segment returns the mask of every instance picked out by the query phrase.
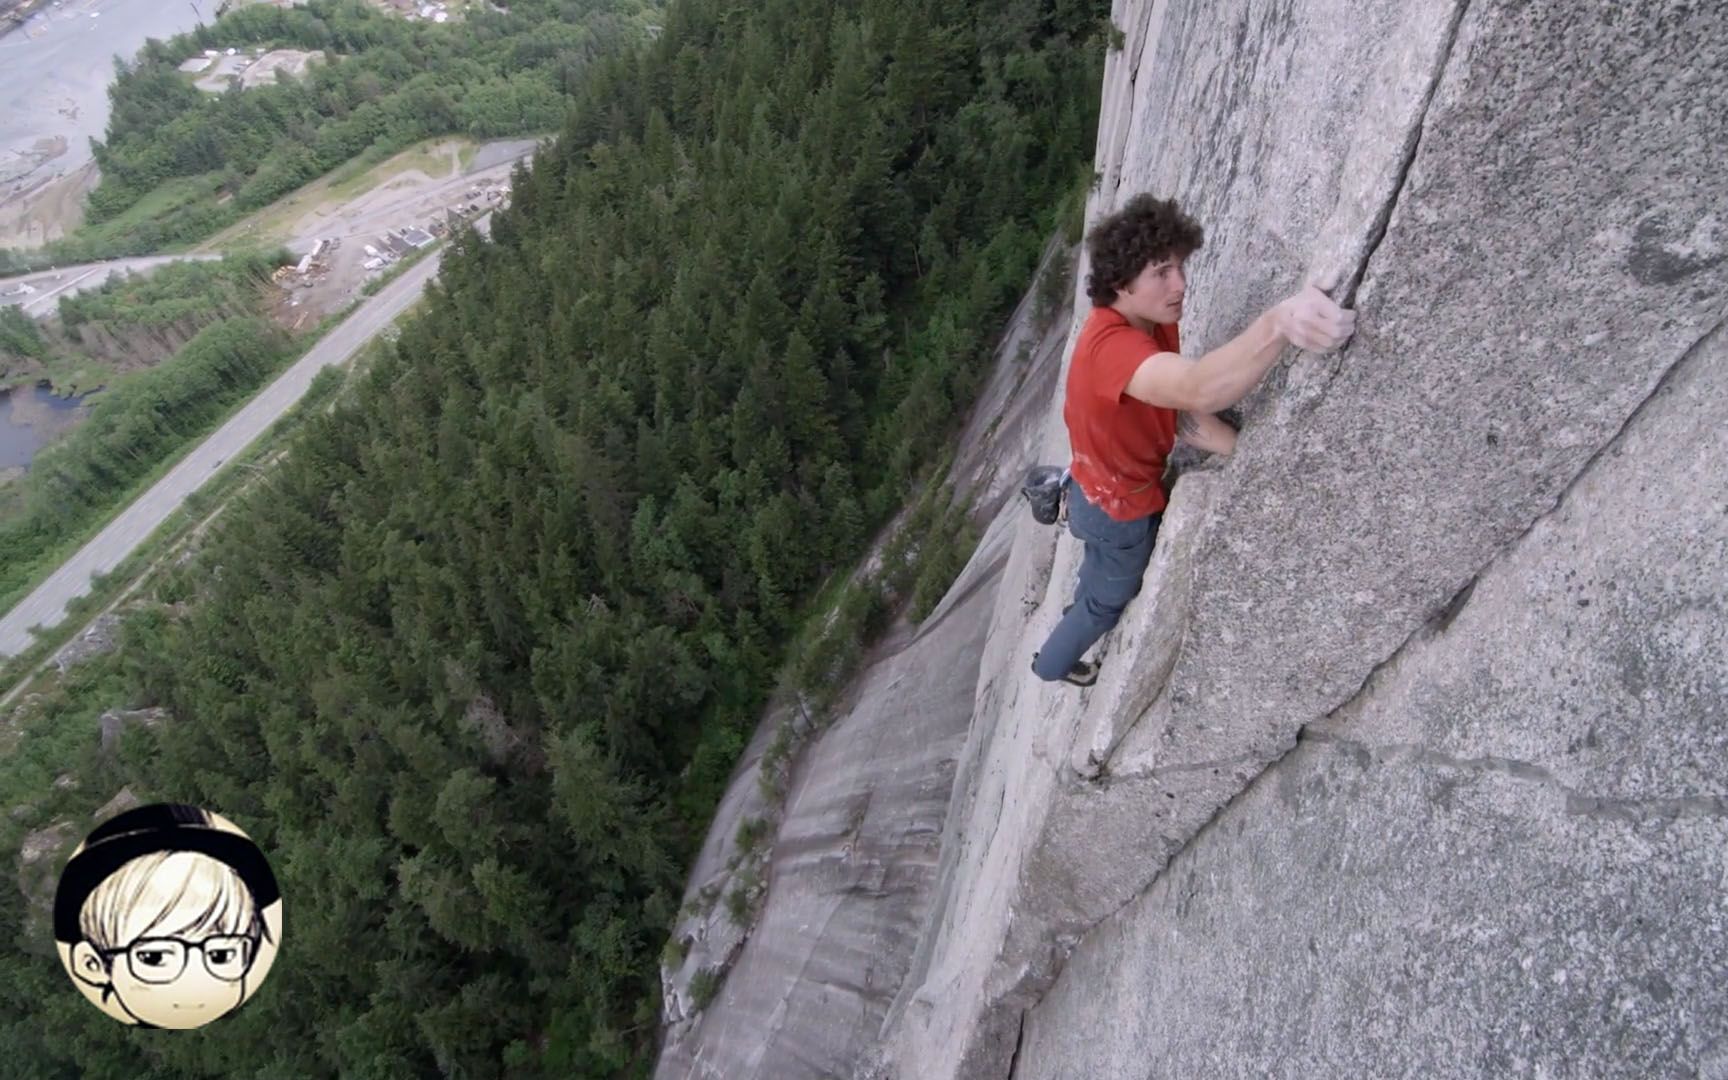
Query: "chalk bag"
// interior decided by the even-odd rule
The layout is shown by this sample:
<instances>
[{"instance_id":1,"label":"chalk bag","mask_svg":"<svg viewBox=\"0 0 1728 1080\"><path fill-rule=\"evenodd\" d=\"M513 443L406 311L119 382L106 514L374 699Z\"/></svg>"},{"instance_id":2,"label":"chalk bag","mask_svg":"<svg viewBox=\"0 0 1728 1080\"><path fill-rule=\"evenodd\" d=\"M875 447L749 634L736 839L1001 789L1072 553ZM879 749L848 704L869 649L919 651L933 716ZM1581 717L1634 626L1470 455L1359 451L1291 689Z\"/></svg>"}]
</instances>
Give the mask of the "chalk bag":
<instances>
[{"instance_id":1,"label":"chalk bag","mask_svg":"<svg viewBox=\"0 0 1728 1080\"><path fill-rule=\"evenodd\" d=\"M1040 524L1054 525L1059 519L1062 493L1062 482L1065 469L1053 466L1035 466L1028 470L1021 492L1027 499L1034 517Z\"/></svg>"}]
</instances>

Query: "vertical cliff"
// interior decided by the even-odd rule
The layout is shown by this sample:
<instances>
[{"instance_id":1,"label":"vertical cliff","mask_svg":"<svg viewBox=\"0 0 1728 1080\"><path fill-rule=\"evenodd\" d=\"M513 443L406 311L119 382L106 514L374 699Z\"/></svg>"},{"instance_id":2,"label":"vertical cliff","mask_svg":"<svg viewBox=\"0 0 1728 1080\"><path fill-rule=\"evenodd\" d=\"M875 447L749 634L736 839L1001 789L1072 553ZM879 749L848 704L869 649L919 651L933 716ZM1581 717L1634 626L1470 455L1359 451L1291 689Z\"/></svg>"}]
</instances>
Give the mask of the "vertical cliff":
<instances>
[{"instance_id":1,"label":"vertical cliff","mask_svg":"<svg viewBox=\"0 0 1728 1080\"><path fill-rule=\"evenodd\" d=\"M985 529L973 556L936 608L917 627L900 620L869 652L838 702L832 725L811 735L792 772L783 809L772 808L758 785L764 754L785 712L771 712L741 760L691 875L686 894L691 910L674 929L685 955L667 972L666 1031L655 1075L664 1080L845 1076L876 1051L881 1022L904 981L930 909L957 761L970 735L983 646L1024 503L1015 492L1026 461L1040 449L1068 335L1066 322L1042 326L1030 292L1021 302L998 344L985 386L956 446L950 477ZM755 875L766 885L759 909L742 920L709 899L731 892L753 863L739 851L738 826L754 817L773 822L775 834ZM700 1009L690 988L696 971L723 972L723 982L712 1000ZM1054 244L1045 254L1044 268L1075 253Z\"/></svg>"},{"instance_id":2,"label":"vertical cliff","mask_svg":"<svg viewBox=\"0 0 1728 1080\"><path fill-rule=\"evenodd\" d=\"M979 485L987 538L929 630L886 643L860 681L854 710L809 751L777 845L767 907L717 1002L662 1061L662 1076L972 1078L1471 1075L1728 1077L1728 424L1728 13L1696 3L1576 6L1546 0L1117 1L1123 46L1108 57L1089 225L1141 191L1176 197L1207 231L1192 261L1183 339L1196 352L1219 344L1307 278L1336 278L1359 332L1339 354L1291 354L1245 403L1238 452L1180 477L1140 596L1099 648L1106 661L1093 689L1038 683L1026 664L1072 594L1081 545L1002 500L1001 475ZM1031 424L992 451L1002 471L1067 458L1058 381L1084 314L1082 256L1066 338L1011 408L1000 376L978 418L1031 410Z\"/></svg>"},{"instance_id":3,"label":"vertical cliff","mask_svg":"<svg viewBox=\"0 0 1728 1080\"><path fill-rule=\"evenodd\" d=\"M1728 481L1723 480L1728 178L1728 14L1682 3L1580 7L1550 2L1135 2L1113 13L1127 40L1107 64L1093 221L1141 190L1176 196L1207 228L1208 244L1193 260L1184 342L1209 348L1307 277L1339 275L1360 329L1341 354L1291 357L1245 404L1245 431L1232 461L1179 480L1144 591L1110 638L1101 682L1087 692L1035 682L1024 665L1070 595L1081 546L1023 519L1003 576L944 840L935 909L886 1025L876 1072L904 1077L1489 1074L1719 1074L1728 1069L1728 750L1723 705L1728 698ZM1066 436L1052 408L1043 458L1061 460Z\"/></svg>"}]
</instances>

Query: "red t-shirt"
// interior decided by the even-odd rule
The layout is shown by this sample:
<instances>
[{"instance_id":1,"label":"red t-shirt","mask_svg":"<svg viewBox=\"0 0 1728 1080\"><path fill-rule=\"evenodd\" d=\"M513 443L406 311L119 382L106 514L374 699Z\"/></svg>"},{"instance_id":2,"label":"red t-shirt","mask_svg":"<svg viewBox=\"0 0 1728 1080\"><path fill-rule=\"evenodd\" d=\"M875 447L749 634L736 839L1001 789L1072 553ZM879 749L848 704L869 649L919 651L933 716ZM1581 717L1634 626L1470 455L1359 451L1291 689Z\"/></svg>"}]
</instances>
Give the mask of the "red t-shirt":
<instances>
[{"instance_id":1,"label":"red t-shirt","mask_svg":"<svg viewBox=\"0 0 1728 1080\"><path fill-rule=\"evenodd\" d=\"M1163 511L1167 502L1161 479L1176 437L1177 410L1150 405L1125 395L1126 387L1142 361L1158 352L1180 352L1178 325L1156 325L1150 335L1131 324L1126 317L1108 306L1095 306L1083 327L1075 348L1067 379L1064 417L1069 433L1072 456L1070 471L1088 498L1115 520L1130 521Z\"/></svg>"}]
</instances>

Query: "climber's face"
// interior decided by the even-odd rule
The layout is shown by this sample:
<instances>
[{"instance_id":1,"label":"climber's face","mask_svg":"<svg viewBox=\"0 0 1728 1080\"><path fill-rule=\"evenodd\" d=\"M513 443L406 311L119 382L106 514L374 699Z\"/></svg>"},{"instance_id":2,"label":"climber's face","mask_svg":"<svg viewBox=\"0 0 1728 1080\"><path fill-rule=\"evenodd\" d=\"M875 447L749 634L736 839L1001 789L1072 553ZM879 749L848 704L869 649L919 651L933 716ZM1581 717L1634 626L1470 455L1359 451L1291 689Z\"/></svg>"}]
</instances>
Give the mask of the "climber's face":
<instances>
[{"instance_id":1,"label":"climber's face","mask_svg":"<svg viewBox=\"0 0 1728 1080\"><path fill-rule=\"evenodd\" d=\"M1181 318L1186 288L1185 264L1187 256L1171 256L1150 261L1134 279L1117 290L1118 295L1113 307L1123 314L1141 323L1174 324Z\"/></svg>"}]
</instances>

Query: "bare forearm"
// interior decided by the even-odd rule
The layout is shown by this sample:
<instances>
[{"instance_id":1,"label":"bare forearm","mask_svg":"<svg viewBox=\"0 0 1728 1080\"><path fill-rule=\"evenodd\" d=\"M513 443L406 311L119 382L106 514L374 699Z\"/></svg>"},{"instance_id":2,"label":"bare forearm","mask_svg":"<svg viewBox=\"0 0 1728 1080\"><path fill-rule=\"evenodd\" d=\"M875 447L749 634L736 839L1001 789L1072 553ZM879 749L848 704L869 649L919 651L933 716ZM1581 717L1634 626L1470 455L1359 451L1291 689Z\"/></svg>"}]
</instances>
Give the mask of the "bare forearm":
<instances>
[{"instance_id":1,"label":"bare forearm","mask_svg":"<svg viewBox=\"0 0 1728 1080\"><path fill-rule=\"evenodd\" d=\"M1200 400L1208 413L1231 407L1252 391L1279 357L1288 341L1279 328L1274 310L1268 310L1259 316L1247 329L1227 343L1207 353L1196 361L1195 373Z\"/></svg>"},{"instance_id":2,"label":"bare forearm","mask_svg":"<svg viewBox=\"0 0 1728 1080\"><path fill-rule=\"evenodd\" d=\"M1204 451L1225 456L1232 454L1236 441L1236 432L1231 426L1220 418L1210 414L1183 411L1178 414L1177 431L1179 440Z\"/></svg>"},{"instance_id":3,"label":"bare forearm","mask_svg":"<svg viewBox=\"0 0 1728 1080\"><path fill-rule=\"evenodd\" d=\"M1288 343L1309 351L1328 351L1342 346L1354 332L1355 312L1340 307L1314 283L1263 313L1236 338L1196 359L1167 352L1156 353L1143 360L1129 381L1125 393L1137 400L1159 407L1212 414L1237 404L1260 382Z\"/></svg>"}]
</instances>

